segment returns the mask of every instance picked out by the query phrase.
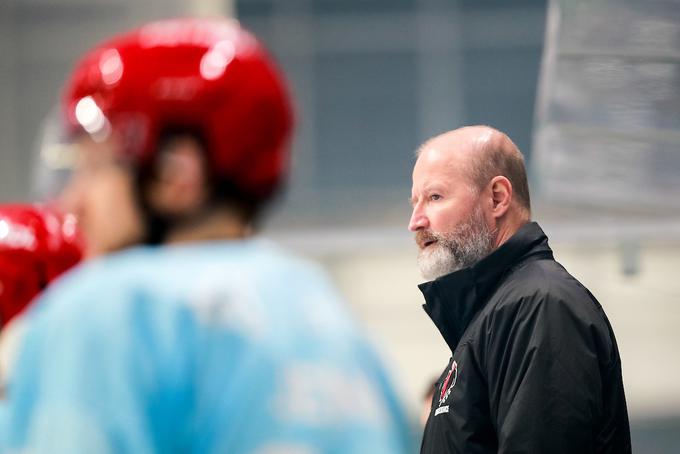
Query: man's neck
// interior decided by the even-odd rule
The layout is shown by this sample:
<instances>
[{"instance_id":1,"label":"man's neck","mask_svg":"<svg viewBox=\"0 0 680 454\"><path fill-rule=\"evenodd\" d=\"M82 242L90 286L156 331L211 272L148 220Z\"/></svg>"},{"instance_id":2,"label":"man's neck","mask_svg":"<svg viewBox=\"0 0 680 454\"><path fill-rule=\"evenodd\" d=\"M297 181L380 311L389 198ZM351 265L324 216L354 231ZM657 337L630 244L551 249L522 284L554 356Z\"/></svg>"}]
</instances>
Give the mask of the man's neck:
<instances>
[{"instance_id":1,"label":"man's neck","mask_svg":"<svg viewBox=\"0 0 680 454\"><path fill-rule=\"evenodd\" d=\"M494 250L499 247L507 241L524 225L530 221L526 216L519 216L515 215L504 219L503 221L498 223L498 231L494 246Z\"/></svg>"}]
</instances>

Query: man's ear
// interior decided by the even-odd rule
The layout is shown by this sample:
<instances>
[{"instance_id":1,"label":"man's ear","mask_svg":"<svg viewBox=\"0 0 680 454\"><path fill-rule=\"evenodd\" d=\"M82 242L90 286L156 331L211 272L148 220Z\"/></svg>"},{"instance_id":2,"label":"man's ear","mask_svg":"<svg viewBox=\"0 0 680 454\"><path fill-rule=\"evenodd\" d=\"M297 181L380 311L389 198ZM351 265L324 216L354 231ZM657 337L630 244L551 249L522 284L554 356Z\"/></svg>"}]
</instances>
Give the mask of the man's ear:
<instances>
[{"instance_id":1,"label":"man's ear","mask_svg":"<svg viewBox=\"0 0 680 454\"><path fill-rule=\"evenodd\" d=\"M147 197L151 206L158 213L172 216L189 214L201 208L207 199L208 195L206 167L202 151L198 142L190 137L174 139L160 155L155 163L154 176L148 187Z\"/></svg>"},{"instance_id":2,"label":"man's ear","mask_svg":"<svg viewBox=\"0 0 680 454\"><path fill-rule=\"evenodd\" d=\"M503 217L509 208L512 200L513 190L511 182L505 176L497 176L491 179L489 184L492 200L492 204L491 215L497 219Z\"/></svg>"}]
</instances>

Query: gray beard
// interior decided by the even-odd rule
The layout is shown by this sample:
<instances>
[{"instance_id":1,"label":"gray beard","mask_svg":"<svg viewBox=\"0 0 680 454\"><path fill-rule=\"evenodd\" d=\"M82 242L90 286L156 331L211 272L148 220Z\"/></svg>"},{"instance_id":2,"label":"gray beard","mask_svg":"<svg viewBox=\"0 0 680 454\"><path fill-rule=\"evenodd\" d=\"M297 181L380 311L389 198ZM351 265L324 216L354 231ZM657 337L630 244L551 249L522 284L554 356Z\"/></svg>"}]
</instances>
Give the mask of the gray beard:
<instances>
[{"instance_id":1,"label":"gray beard","mask_svg":"<svg viewBox=\"0 0 680 454\"><path fill-rule=\"evenodd\" d=\"M473 265L489 254L493 249L496 234L489 229L483 218L481 207L477 207L466 221L456 227L454 231L445 233L427 232L427 236L437 240L436 243L424 250L420 250L418 257L418 265L422 276L428 281Z\"/></svg>"}]
</instances>

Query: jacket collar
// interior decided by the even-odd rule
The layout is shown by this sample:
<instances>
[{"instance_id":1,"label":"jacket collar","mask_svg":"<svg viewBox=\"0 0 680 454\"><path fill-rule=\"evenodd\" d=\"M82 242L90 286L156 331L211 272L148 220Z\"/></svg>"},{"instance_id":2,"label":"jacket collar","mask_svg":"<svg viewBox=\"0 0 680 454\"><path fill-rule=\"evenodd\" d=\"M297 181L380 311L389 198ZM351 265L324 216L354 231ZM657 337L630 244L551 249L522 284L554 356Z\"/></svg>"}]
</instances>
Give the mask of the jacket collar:
<instances>
[{"instance_id":1,"label":"jacket collar","mask_svg":"<svg viewBox=\"0 0 680 454\"><path fill-rule=\"evenodd\" d=\"M422 306L438 328L453 353L465 330L473 318L485 304L504 276L529 258L538 256L552 258L552 252L548 244L548 238L536 222L529 222L523 226L508 240L497 249L471 267L454 272L418 286L427 302Z\"/></svg>"}]
</instances>

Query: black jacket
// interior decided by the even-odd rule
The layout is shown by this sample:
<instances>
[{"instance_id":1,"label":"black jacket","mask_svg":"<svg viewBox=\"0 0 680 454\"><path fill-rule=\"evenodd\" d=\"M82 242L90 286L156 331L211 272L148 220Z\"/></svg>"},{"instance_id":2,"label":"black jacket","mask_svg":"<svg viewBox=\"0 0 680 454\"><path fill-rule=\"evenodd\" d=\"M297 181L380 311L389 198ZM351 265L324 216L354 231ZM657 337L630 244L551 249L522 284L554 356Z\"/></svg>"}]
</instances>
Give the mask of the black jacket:
<instances>
[{"instance_id":1,"label":"black jacket","mask_svg":"<svg viewBox=\"0 0 680 454\"><path fill-rule=\"evenodd\" d=\"M498 249L472 267L455 272L419 286L426 299L425 308L450 348L453 356L437 384L421 448L423 454L471 453L631 453L629 425L621 373L621 362L613 331L602 308L590 292L555 261L546 236L536 223L528 223Z\"/></svg>"}]
</instances>

